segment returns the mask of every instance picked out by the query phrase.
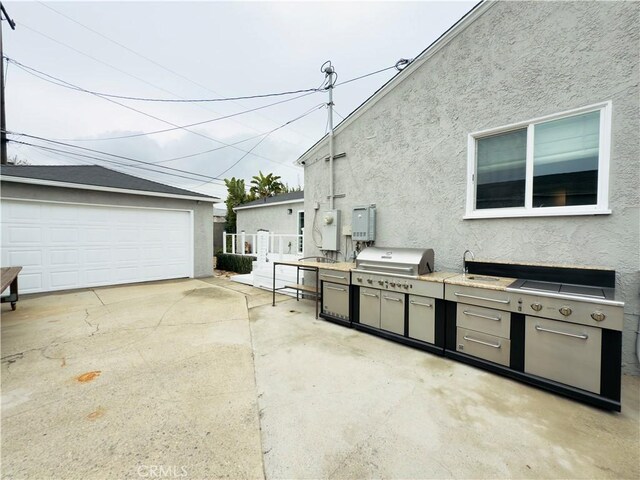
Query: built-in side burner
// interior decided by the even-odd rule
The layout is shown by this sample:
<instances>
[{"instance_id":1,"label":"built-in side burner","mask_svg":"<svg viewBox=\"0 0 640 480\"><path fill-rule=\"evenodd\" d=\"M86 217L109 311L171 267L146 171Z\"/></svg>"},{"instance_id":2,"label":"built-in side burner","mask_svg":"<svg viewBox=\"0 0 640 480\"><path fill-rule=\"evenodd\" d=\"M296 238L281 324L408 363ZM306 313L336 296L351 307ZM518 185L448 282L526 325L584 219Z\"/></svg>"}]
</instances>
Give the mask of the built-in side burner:
<instances>
[{"instance_id":1,"label":"built-in side burner","mask_svg":"<svg viewBox=\"0 0 640 480\"><path fill-rule=\"evenodd\" d=\"M559 293L583 296L597 298L607 298L602 288L598 287L585 286L575 285L561 285Z\"/></svg>"},{"instance_id":2,"label":"built-in side burner","mask_svg":"<svg viewBox=\"0 0 640 480\"><path fill-rule=\"evenodd\" d=\"M546 282L539 281L525 280L519 288L525 290L541 291L545 291L557 293L560 292L562 285L558 283Z\"/></svg>"},{"instance_id":3,"label":"built-in side burner","mask_svg":"<svg viewBox=\"0 0 640 480\"><path fill-rule=\"evenodd\" d=\"M607 288L584 285L563 284L563 283L518 279L509 287L515 290L525 291L535 293L535 292L546 293L559 294L567 296L612 300L614 297L614 293L613 289Z\"/></svg>"}]
</instances>

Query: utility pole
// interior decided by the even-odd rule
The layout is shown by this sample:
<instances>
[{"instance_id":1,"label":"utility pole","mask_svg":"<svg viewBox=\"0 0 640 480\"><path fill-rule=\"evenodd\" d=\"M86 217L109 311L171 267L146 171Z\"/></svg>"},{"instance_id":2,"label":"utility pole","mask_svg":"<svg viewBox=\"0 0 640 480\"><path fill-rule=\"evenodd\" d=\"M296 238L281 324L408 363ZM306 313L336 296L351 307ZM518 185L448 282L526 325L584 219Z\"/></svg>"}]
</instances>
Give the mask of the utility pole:
<instances>
[{"instance_id":1,"label":"utility pole","mask_svg":"<svg viewBox=\"0 0 640 480\"><path fill-rule=\"evenodd\" d=\"M5 104L4 64L4 56L2 40L2 20L6 19L12 30L15 30L15 23L9 16L1 2L0 3L0 8L1 12L0 17L0 92L0 148L1 152L0 157L0 164L7 165L7 148L6 127Z\"/></svg>"},{"instance_id":2,"label":"utility pole","mask_svg":"<svg viewBox=\"0 0 640 480\"><path fill-rule=\"evenodd\" d=\"M330 210L334 210L334 176L333 171L334 149L333 115L333 90L337 76L337 74L331 64L331 61L326 61L321 68L321 72L325 73L325 78L328 78L327 88L329 97L328 106L329 145L329 190Z\"/></svg>"}]
</instances>

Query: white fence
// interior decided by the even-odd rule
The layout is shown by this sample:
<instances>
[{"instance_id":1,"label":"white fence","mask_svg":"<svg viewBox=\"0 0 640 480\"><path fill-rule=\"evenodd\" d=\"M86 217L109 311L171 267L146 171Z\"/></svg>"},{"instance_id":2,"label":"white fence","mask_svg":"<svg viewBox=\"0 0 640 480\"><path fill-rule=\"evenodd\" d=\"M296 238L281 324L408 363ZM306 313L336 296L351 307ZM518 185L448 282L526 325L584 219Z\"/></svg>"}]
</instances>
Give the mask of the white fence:
<instances>
[{"instance_id":1,"label":"white fence","mask_svg":"<svg viewBox=\"0 0 640 480\"><path fill-rule=\"evenodd\" d=\"M269 254L277 254L282 258L283 255L301 255L304 250L303 238L303 234L278 234L271 232L262 232L251 234L245 233L244 231L236 234L230 234L225 231L223 234L223 253L243 255L244 254L257 256L261 252ZM264 241L265 245L260 244Z\"/></svg>"}]
</instances>

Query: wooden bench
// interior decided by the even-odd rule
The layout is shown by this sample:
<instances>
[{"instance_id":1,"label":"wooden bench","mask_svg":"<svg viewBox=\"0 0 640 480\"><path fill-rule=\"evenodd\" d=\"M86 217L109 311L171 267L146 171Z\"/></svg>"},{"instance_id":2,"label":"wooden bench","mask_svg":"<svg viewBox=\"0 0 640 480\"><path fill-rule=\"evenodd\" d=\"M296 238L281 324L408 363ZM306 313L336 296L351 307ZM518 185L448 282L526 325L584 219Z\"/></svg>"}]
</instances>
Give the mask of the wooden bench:
<instances>
[{"instance_id":1,"label":"wooden bench","mask_svg":"<svg viewBox=\"0 0 640 480\"><path fill-rule=\"evenodd\" d=\"M11 302L11 309L15 311L18 298L18 275L22 269L22 267L3 267L1 270L0 289L0 293L4 291L7 287L10 287L10 292L9 296L3 297L0 299L1 303Z\"/></svg>"}]
</instances>

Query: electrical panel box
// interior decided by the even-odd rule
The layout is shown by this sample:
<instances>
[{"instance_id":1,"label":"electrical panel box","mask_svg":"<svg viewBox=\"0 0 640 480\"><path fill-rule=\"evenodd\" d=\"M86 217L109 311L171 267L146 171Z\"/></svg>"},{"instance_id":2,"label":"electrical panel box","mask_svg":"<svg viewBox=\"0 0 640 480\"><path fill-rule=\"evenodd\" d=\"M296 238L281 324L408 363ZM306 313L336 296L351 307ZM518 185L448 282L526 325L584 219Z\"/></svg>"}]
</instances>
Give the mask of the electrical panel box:
<instances>
[{"instance_id":1,"label":"electrical panel box","mask_svg":"<svg viewBox=\"0 0 640 480\"><path fill-rule=\"evenodd\" d=\"M375 241L376 215L376 210L375 206L357 206L353 208L352 219L352 241Z\"/></svg>"},{"instance_id":2,"label":"electrical panel box","mask_svg":"<svg viewBox=\"0 0 640 480\"><path fill-rule=\"evenodd\" d=\"M323 215L322 242L322 250L329 251L339 251L340 221L340 210L328 210Z\"/></svg>"}]
</instances>

